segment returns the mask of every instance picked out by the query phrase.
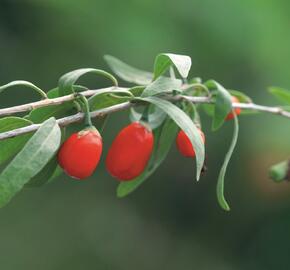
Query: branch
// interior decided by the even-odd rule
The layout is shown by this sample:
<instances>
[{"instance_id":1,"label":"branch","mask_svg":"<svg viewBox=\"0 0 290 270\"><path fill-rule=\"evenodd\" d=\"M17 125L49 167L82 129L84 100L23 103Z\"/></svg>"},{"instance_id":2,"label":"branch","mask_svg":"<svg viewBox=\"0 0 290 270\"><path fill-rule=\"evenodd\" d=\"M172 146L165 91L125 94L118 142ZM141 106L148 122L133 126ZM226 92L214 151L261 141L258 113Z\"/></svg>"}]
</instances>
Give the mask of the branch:
<instances>
[{"instance_id":1,"label":"branch","mask_svg":"<svg viewBox=\"0 0 290 270\"><path fill-rule=\"evenodd\" d=\"M92 118L105 116L105 115L118 111L125 110L133 106L133 104L129 102L125 102L120 104L115 105L102 109L91 112L90 114ZM12 138L21 135L36 131L41 125L42 124L33 124L26 127L20 128L6 132L0 133L0 141L8 138ZM85 115L84 113L77 113L77 114L70 116L58 119L57 122L61 128L62 127L67 126L73 123L76 123L81 121L84 119Z\"/></svg>"},{"instance_id":2,"label":"branch","mask_svg":"<svg viewBox=\"0 0 290 270\"><path fill-rule=\"evenodd\" d=\"M71 101L75 99L75 94L70 94L72 95L68 95L56 98L51 99L47 99L39 101L21 105L0 109L0 117L14 114L22 112L30 111L37 108L53 105L59 105L69 101ZM89 90L82 92L82 95L89 97L95 95L98 91L103 90L127 90L130 88L114 87L108 87L106 88L99 89L93 90Z\"/></svg>"},{"instance_id":3,"label":"branch","mask_svg":"<svg viewBox=\"0 0 290 270\"><path fill-rule=\"evenodd\" d=\"M5 115L9 115L20 112L29 111L36 108L43 107L51 105L58 105L68 101L74 100L76 96L72 95L69 95L57 98L45 100L8 108L0 109L0 117ZM286 111L279 107L272 107L264 106L253 103L232 103L233 108L238 108L251 110L263 112L280 115L287 118L290 118L290 112ZM115 105L102 109L91 112L91 118L101 117L108 114L119 111L125 110L135 105L135 104L128 101L120 104ZM0 141L6 139L15 137L21 135L36 131L42 124L33 124L26 127L20 128L6 132L0 133ZM209 97L194 97L178 95L173 97L165 97L167 100L172 101L186 100L191 102L195 104L210 104L214 101ZM85 117L84 113L77 113L77 114L62 118L57 120L58 126L64 127L74 123L82 121ZM100 90L127 90L130 88L123 88L110 87L101 89L93 90L89 90L82 92L83 95L88 96L92 96Z\"/></svg>"},{"instance_id":4,"label":"branch","mask_svg":"<svg viewBox=\"0 0 290 270\"><path fill-rule=\"evenodd\" d=\"M246 109L255 111L259 112L263 112L280 115L287 118L290 118L290 112L282 109L283 108L277 107L272 107L260 105L253 103L232 103L232 107L235 108ZM208 97L198 97L182 96L182 98L189 101L193 103L213 103L213 101ZM196 99L199 98L200 98L200 100ZM177 100L179 99L178 97Z\"/></svg>"}]
</instances>

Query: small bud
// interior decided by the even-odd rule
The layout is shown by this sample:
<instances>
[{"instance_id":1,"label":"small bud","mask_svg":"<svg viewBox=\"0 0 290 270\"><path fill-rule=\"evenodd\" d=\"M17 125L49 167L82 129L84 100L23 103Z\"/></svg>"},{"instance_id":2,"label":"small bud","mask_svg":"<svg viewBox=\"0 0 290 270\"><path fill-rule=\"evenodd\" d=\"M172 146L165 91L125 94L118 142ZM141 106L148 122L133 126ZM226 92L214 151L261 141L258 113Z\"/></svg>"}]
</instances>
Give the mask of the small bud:
<instances>
[{"instance_id":1,"label":"small bud","mask_svg":"<svg viewBox=\"0 0 290 270\"><path fill-rule=\"evenodd\" d=\"M274 165L270 168L269 175L272 180L276 182L283 182L281 181L289 180L290 172L289 164L289 160L285 160L287 161L284 161Z\"/></svg>"}]
</instances>

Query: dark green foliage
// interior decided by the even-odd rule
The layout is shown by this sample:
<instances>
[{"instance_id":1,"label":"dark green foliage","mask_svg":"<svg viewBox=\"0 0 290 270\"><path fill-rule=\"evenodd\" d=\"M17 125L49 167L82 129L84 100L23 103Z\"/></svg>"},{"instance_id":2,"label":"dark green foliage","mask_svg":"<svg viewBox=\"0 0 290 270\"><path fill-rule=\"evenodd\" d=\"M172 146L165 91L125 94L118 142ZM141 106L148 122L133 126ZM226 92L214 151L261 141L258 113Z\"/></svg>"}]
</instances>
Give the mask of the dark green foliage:
<instances>
[{"instance_id":1,"label":"dark green foliage","mask_svg":"<svg viewBox=\"0 0 290 270\"><path fill-rule=\"evenodd\" d=\"M9 202L12 197L22 189L25 184L42 170L55 154L60 144L61 136L60 129L54 118L45 121L39 129L31 138L21 151L16 156L0 175L0 206L3 206Z\"/></svg>"},{"instance_id":2,"label":"dark green foliage","mask_svg":"<svg viewBox=\"0 0 290 270\"><path fill-rule=\"evenodd\" d=\"M130 182L120 184L117 191L118 197L123 197L130 193L143 183L154 172L167 156L179 128L185 132L195 150L196 172L196 179L199 180L205 162L205 148L197 128L202 124L198 111L202 107L212 119L212 130L217 130L222 126L228 113L232 110L231 96L236 96L242 103L251 103L252 101L248 96L238 90L228 90L216 81L210 80L204 83L197 77L188 84L186 80L191 67L191 58L188 56L172 54L160 54L155 58L153 74L130 66L112 56L105 56L105 60L117 76L130 83L137 84L127 88L119 87L117 81L114 76L103 70L90 68L78 69L65 74L59 79L58 86L47 93L47 98L51 99L71 95L72 100L62 103L33 109L24 118L18 117L6 117L0 119L0 133L27 126L33 123L42 124L40 128L34 135L30 134L18 136L12 139L0 141L0 164L6 162L15 155L14 159L9 163L0 176L0 206L4 205L24 186L40 186L51 181L63 172L57 165L56 153L60 144L60 128L55 120L74 114L85 109L79 99L81 92L88 90L85 86L76 85L77 80L82 76L90 73L103 76L111 80L114 86L97 90L88 98L87 107L90 111L96 111L120 104L136 105L131 109L130 118L132 122L142 120L145 112L149 124L154 131L155 139L154 150L147 168L140 176ZM233 138L219 175L217 185L217 197L220 205L225 211L230 209L224 195L224 180L228 164L237 142L238 134L238 120L235 116ZM45 97L41 89L28 82L22 81L15 81L0 87L0 92L10 87L17 85L27 86ZM269 92L279 99L289 104L290 100L289 91L279 88L271 88ZM76 123L62 129L62 139L68 138L72 133L84 129L84 123ZM185 98L206 97L211 100L212 104L194 105ZM105 115L93 120L94 125L102 132L108 117ZM285 171L277 176L277 166L272 168L271 175L276 181L284 177ZM181 77L176 79L175 71ZM86 101L85 96L81 95L84 103ZM142 113L138 107L144 108ZM284 167L279 165L279 170Z\"/></svg>"}]
</instances>

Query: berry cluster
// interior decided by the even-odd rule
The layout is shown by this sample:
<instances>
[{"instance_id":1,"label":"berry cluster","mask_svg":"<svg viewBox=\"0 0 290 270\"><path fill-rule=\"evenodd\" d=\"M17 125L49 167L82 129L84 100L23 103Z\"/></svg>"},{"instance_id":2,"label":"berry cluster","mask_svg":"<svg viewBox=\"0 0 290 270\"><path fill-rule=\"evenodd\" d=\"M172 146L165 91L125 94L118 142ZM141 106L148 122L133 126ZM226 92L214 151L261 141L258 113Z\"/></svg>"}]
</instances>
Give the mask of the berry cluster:
<instances>
[{"instance_id":1,"label":"berry cluster","mask_svg":"<svg viewBox=\"0 0 290 270\"><path fill-rule=\"evenodd\" d=\"M142 121L138 122L133 122L121 130L114 140L108 152L106 159L106 167L109 173L119 181L128 181L133 180L143 172L147 165L154 147L154 135L148 123ZM97 129L91 126L77 133L72 134L62 145L58 153L58 163L69 176L78 179L83 179L91 176L99 163L102 152L102 138ZM195 157L195 151L190 140L184 131L180 130L176 138L176 147L183 156L193 158ZM226 120L230 120L234 118L234 114L239 115L242 111L237 108L232 112L227 115ZM205 134L199 129L200 135L205 144ZM238 103L239 101L236 97L232 97L232 102Z\"/></svg>"}]
</instances>

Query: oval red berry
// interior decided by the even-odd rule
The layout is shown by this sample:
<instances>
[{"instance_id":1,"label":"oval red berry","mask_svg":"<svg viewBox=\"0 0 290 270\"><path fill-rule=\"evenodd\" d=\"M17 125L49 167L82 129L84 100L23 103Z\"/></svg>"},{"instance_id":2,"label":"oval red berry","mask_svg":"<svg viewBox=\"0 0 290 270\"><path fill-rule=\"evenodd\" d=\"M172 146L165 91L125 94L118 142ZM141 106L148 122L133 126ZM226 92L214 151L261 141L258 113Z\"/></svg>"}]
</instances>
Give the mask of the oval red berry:
<instances>
[{"instance_id":1,"label":"oval red berry","mask_svg":"<svg viewBox=\"0 0 290 270\"><path fill-rule=\"evenodd\" d=\"M101 156L102 150L102 139L99 133L96 129L88 129L72 134L63 144L58 153L58 160L59 164L63 169L66 173L72 177L79 179L83 179L91 176L98 164Z\"/></svg>"},{"instance_id":2,"label":"oval red berry","mask_svg":"<svg viewBox=\"0 0 290 270\"><path fill-rule=\"evenodd\" d=\"M154 137L152 132L149 128L142 124L138 122L134 122L122 129L114 140L108 152L106 160L106 165L107 169L111 175L121 181L128 181L133 179L140 175L144 170L150 158L153 149L154 143Z\"/></svg>"},{"instance_id":3,"label":"oval red berry","mask_svg":"<svg viewBox=\"0 0 290 270\"><path fill-rule=\"evenodd\" d=\"M188 157L195 157L195 152L191 142L189 138L186 133L182 130L180 130L176 138L176 144L179 151L183 156ZM203 141L204 143L205 141L205 136L203 132L199 129L200 134Z\"/></svg>"}]
</instances>

